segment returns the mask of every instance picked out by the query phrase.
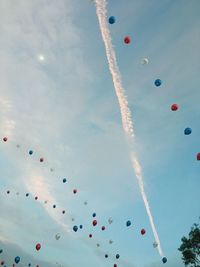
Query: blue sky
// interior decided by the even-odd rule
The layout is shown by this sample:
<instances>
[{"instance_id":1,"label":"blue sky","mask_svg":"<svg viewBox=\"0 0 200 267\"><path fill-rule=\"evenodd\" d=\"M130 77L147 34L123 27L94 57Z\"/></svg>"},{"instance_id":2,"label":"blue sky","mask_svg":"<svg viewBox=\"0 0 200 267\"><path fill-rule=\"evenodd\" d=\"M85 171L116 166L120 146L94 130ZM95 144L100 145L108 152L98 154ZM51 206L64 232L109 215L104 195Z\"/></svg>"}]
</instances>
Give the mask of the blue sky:
<instances>
[{"instance_id":1,"label":"blue sky","mask_svg":"<svg viewBox=\"0 0 200 267\"><path fill-rule=\"evenodd\" d=\"M11 266L15 256L19 255L21 259L19 266L27 266L29 262L42 266L89 267L113 266L114 262L120 267L156 267L163 266L160 256L152 246L154 239L129 157L129 149L122 129L120 112L107 62L104 46L100 32L94 3L87 0L48 0L20 1L2 0L0 4L0 139L0 209L1 213L0 228L0 245L4 251L0 258L5 260L7 266ZM167 267L183 266L178 249L182 235L186 235L193 223L198 221L200 210L199 204L200 184L199 178L200 166L195 155L200 152L199 101L200 97L199 84L200 55L199 50L200 32L200 2L197 0L185 1L132 0L110 1L107 6L108 14L116 16L116 24L109 26L123 83L133 118L136 137L135 150L142 166L146 192L164 253L168 259ZM97 213L98 226L94 228L91 223L93 211ZM130 34L132 41L130 45L124 45L123 37ZM180 106L178 112L171 112L170 107L174 102ZM153 81L159 77L162 81L162 86L156 88ZM192 127L192 134L186 137L183 130L187 127ZM149 65L141 65L140 60L146 56L149 60ZM84 226L75 234L72 229L75 224ZM42 248L38 253L35 249L36 243L41 243ZM146 235L141 237L140 232L142 228L146 228ZM130 218L132 225L129 229L125 225ZM75 187L79 192L75 195L71 192ZM60 240L54 239L57 233L61 234ZM6 143L1 140L5 136L9 137ZM115 259L116 253L120 253L120 260ZM27 153L31 148L34 152L32 156ZM67 183L62 183L63 177L67 177ZM106 231L101 231L102 225L106 225ZM108 220L111 216L113 223L109 225ZM44 157L44 163L39 162L40 157ZM93 233L93 239L88 238L89 233ZM105 252L109 255L108 259L104 258ZM25 197L26 192L30 193L29 198ZM42 54L45 60L39 60ZM113 240L113 244L109 244L109 240ZM67 212L62 214L63 209Z\"/></svg>"}]
</instances>

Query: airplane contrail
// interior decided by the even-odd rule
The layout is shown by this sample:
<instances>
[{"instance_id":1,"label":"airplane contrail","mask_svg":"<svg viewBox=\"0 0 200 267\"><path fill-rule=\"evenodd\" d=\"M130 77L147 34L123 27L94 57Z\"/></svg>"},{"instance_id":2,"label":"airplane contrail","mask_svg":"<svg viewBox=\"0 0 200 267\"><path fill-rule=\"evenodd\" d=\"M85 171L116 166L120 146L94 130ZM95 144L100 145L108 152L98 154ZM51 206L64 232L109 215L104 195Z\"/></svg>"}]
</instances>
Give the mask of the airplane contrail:
<instances>
[{"instance_id":1,"label":"airplane contrail","mask_svg":"<svg viewBox=\"0 0 200 267\"><path fill-rule=\"evenodd\" d=\"M116 58L115 50L114 50L111 39L109 30L107 25L106 14L107 13L106 6L106 0L95 0L96 6L96 11L99 23L101 33L103 41L105 46L106 54L108 62L109 69L111 74L115 90L118 100L121 113L122 122L123 128L128 138L130 144L134 144L134 129L130 110L128 106L128 102L125 95L125 91L122 85L121 77ZM144 185L141 166L135 154L131 148L131 153L130 153L132 165L134 171L139 185L140 190L146 210L154 236L160 256L163 256L163 253L160 242L154 223L153 216L152 216L148 200L144 189Z\"/></svg>"}]
</instances>

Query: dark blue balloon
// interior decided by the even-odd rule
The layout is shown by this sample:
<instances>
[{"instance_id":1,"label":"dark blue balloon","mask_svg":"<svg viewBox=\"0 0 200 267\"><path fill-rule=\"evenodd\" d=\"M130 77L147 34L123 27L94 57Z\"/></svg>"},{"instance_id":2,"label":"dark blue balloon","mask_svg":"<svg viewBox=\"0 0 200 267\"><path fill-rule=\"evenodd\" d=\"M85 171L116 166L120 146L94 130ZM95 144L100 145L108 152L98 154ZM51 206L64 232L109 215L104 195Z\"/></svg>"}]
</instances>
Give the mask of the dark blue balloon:
<instances>
[{"instance_id":1,"label":"dark blue balloon","mask_svg":"<svg viewBox=\"0 0 200 267\"><path fill-rule=\"evenodd\" d=\"M118 254L116 254L116 259L119 259L120 257L120 255Z\"/></svg>"},{"instance_id":2,"label":"dark blue balloon","mask_svg":"<svg viewBox=\"0 0 200 267\"><path fill-rule=\"evenodd\" d=\"M78 226L80 227L81 230L83 227L83 225Z\"/></svg>"},{"instance_id":3,"label":"dark blue balloon","mask_svg":"<svg viewBox=\"0 0 200 267\"><path fill-rule=\"evenodd\" d=\"M93 213L92 216L95 217L96 217L96 213Z\"/></svg>"},{"instance_id":4,"label":"dark blue balloon","mask_svg":"<svg viewBox=\"0 0 200 267\"><path fill-rule=\"evenodd\" d=\"M26 197L30 196L29 195L29 193L26 193Z\"/></svg>"},{"instance_id":5,"label":"dark blue balloon","mask_svg":"<svg viewBox=\"0 0 200 267\"><path fill-rule=\"evenodd\" d=\"M109 23L110 24L114 24L116 20L114 16L109 17L109 21L108 19Z\"/></svg>"},{"instance_id":6,"label":"dark blue balloon","mask_svg":"<svg viewBox=\"0 0 200 267\"><path fill-rule=\"evenodd\" d=\"M54 203L53 208L56 208L56 205Z\"/></svg>"},{"instance_id":7,"label":"dark blue balloon","mask_svg":"<svg viewBox=\"0 0 200 267\"><path fill-rule=\"evenodd\" d=\"M75 232L79 231L78 230L78 226L74 225L76 226L73 226L74 233Z\"/></svg>"},{"instance_id":8,"label":"dark blue balloon","mask_svg":"<svg viewBox=\"0 0 200 267\"><path fill-rule=\"evenodd\" d=\"M63 180L63 183L66 183L67 179L65 177Z\"/></svg>"},{"instance_id":9,"label":"dark blue balloon","mask_svg":"<svg viewBox=\"0 0 200 267\"><path fill-rule=\"evenodd\" d=\"M0 254L3 253L3 249L0 249Z\"/></svg>"},{"instance_id":10,"label":"dark blue balloon","mask_svg":"<svg viewBox=\"0 0 200 267\"><path fill-rule=\"evenodd\" d=\"M29 150L29 155L32 155L33 153L33 151L31 150Z\"/></svg>"},{"instance_id":11,"label":"dark blue balloon","mask_svg":"<svg viewBox=\"0 0 200 267\"><path fill-rule=\"evenodd\" d=\"M184 131L185 136L186 135L190 135L192 133L192 129L190 128L186 128Z\"/></svg>"},{"instance_id":12,"label":"dark blue balloon","mask_svg":"<svg viewBox=\"0 0 200 267\"><path fill-rule=\"evenodd\" d=\"M15 262L17 265L20 261L20 258L21 257L17 256L15 258Z\"/></svg>"},{"instance_id":13,"label":"dark blue balloon","mask_svg":"<svg viewBox=\"0 0 200 267\"><path fill-rule=\"evenodd\" d=\"M28 266L30 267L31 265L31 263L29 263Z\"/></svg>"},{"instance_id":14,"label":"dark blue balloon","mask_svg":"<svg viewBox=\"0 0 200 267\"><path fill-rule=\"evenodd\" d=\"M108 254L105 254L105 258L108 258Z\"/></svg>"},{"instance_id":15,"label":"dark blue balloon","mask_svg":"<svg viewBox=\"0 0 200 267\"><path fill-rule=\"evenodd\" d=\"M166 263L167 262L167 258L165 257L162 258L163 263Z\"/></svg>"},{"instance_id":16,"label":"dark blue balloon","mask_svg":"<svg viewBox=\"0 0 200 267\"><path fill-rule=\"evenodd\" d=\"M162 83L163 82L159 79L156 79L154 83L155 85L155 86L159 87Z\"/></svg>"},{"instance_id":17,"label":"dark blue balloon","mask_svg":"<svg viewBox=\"0 0 200 267\"><path fill-rule=\"evenodd\" d=\"M131 225L131 221L129 220L126 222L126 226L129 227Z\"/></svg>"}]
</instances>

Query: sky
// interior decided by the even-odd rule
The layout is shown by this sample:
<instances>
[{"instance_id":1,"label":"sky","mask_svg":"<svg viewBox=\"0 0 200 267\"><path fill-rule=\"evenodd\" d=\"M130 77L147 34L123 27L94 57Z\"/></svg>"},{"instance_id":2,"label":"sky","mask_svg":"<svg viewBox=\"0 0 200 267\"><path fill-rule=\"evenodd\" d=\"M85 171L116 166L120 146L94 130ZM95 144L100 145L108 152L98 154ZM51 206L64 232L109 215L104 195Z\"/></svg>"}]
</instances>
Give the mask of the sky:
<instances>
[{"instance_id":1,"label":"sky","mask_svg":"<svg viewBox=\"0 0 200 267\"><path fill-rule=\"evenodd\" d=\"M112 80L96 13L95 3L89 0L42 0L26 1L1 0L0 5L0 195L0 246L3 250L0 260L4 260L7 267L12 266L15 256L20 256L21 260L18 266L27 266L30 262L32 266L87 267L110 267L116 263L118 267L163 267L162 258L153 246L154 238L129 155L129 147L122 127L120 111ZM181 243L181 238L188 233L193 223L197 222L200 215L199 197L200 193L200 164L195 157L200 150L199 101L200 97L199 84L200 55L199 51L200 31L200 0L149 0L107 0L107 17L115 16L116 24L108 25L128 103L132 114L135 136L134 150L142 167L145 189L164 254L168 260L165 266L172 267L183 266L178 248ZM179 109L175 112L171 112L170 105L177 102ZM126 35L131 36L131 43L127 46L123 40ZM154 84L155 79L162 79L162 85L158 88ZM192 129L191 135L184 135L184 130L187 126ZM73 225L83 225L83 229L73 232ZM94 211L98 223L95 228L92 224ZM149 63L145 65L140 64L143 58L148 58ZM42 245L40 251L36 251L35 247L38 242ZM126 227L126 220L131 220L131 227ZM147 231L143 237L140 232L143 227ZM57 232L61 236L59 240L54 239ZM120 260L115 258L116 253L120 254ZM112 224L107 223L109 218L113 220ZM7 142L3 141L4 136L8 138ZM105 231L101 230L102 225L106 227ZM40 162L40 158L44 158L44 162Z\"/></svg>"}]
</instances>

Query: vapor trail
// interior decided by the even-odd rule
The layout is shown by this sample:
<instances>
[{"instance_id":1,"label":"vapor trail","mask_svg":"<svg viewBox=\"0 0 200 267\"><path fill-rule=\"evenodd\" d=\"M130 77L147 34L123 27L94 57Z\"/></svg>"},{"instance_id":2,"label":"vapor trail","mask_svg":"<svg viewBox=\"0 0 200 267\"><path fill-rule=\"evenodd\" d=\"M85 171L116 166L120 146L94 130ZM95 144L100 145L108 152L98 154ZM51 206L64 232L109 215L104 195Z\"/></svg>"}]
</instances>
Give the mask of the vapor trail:
<instances>
[{"instance_id":1,"label":"vapor trail","mask_svg":"<svg viewBox=\"0 0 200 267\"><path fill-rule=\"evenodd\" d=\"M106 15L106 0L95 0L96 6L96 11L99 22L100 29L105 47L109 68L112 78L115 90L118 100L121 113L122 121L123 128L129 140L130 144L133 144L134 140L134 131L132 119L130 110L128 106L128 102L125 95L125 91L122 85L121 77L116 58L115 52L112 43L109 30L107 26ZM140 164L137 159L131 148L131 158L132 166L136 176L144 203L150 223L154 236L155 240L158 245L158 250L160 255L163 256L163 253L161 247L160 242L154 223L150 208L144 188L144 184L142 174L142 170Z\"/></svg>"}]
</instances>

